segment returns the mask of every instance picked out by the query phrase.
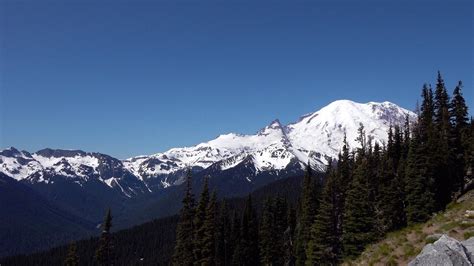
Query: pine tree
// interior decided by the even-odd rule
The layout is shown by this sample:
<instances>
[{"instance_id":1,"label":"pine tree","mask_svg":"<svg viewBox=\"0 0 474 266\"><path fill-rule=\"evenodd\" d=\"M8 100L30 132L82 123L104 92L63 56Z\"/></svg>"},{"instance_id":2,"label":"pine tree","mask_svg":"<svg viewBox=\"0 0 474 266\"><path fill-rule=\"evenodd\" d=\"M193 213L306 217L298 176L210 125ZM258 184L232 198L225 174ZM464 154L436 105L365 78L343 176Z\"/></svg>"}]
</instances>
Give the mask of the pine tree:
<instances>
[{"instance_id":1,"label":"pine tree","mask_svg":"<svg viewBox=\"0 0 474 266\"><path fill-rule=\"evenodd\" d=\"M72 242L69 247L66 259L65 258L64 265L67 266L78 266L79 264L79 258L77 254L77 247L75 242Z\"/></svg>"},{"instance_id":2,"label":"pine tree","mask_svg":"<svg viewBox=\"0 0 474 266\"><path fill-rule=\"evenodd\" d=\"M247 201L242 220L242 236L246 241L248 245L245 248L245 253L247 257L246 259L247 261L246 265L254 265L258 264L259 260L258 237L258 225L255 210L253 206L251 195L249 195Z\"/></svg>"},{"instance_id":3,"label":"pine tree","mask_svg":"<svg viewBox=\"0 0 474 266\"><path fill-rule=\"evenodd\" d=\"M356 141L358 141L360 145L360 146L357 151L357 153L363 156L364 156L367 150L367 140L365 131L363 123L359 123L358 134L358 138L357 136Z\"/></svg>"},{"instance_id":4,"label":"pine tree","mask_svg":"<svg viewBox=\"0 0 474 266\"><path fill-rule=\"evenodd\" d=\"M236 248L235 249L233 259L233 265L258 265L259 261L260 261L259 256L258 233L258 228L255 211L252 202L251 195L248 196L243 214L240 231L240 238Z\"/></svg>"},{"instance_id":5,"label":"pine tree","mask_svg":"<svg viewBox=\"0 0 474 266\"><path fill-rule=\"evenodd\" d=\"M402 146L401 157L406 160L407 157L410 144L411 130L410 125L410 121L409 116L407 113L405 120L403 131L403 142Z\"/></svg>"},{"instance_id":6,"label":"pine tree","mask_svg":"<svg viewBox=\"0 0 474 266\"><path fill-rule=\"evenodd\" d=\"M453 126L453 135L451 140L453 161L454 168L452 192L459 193L463 193L464 181L464 175L466 174L469 155L469 144L468 109L465 103L465 100L462 94L462 83L460 80L453 92L453 97L451 103L451 119Z\"/></svg>"},{"instance_id":7,"label":"pine tree","mask_svg":"<svg viewBox=\"0 0 474 266\"><path fill-rule=\"evenodd\" d=\"M389 128L388 135L387 149L383 153L383 158L376 163L369 166L369 169L377 169L377 175L374 179L378 180L378 185L379 189L375 201L377 220L377 231L380 237L384 235L387 232L400 228L405 225L405 220L403 180L400 177L398 171L401 164L404 164L402 156L403 144L403 137L399 126L394 126L395 130L393 133L391 128Z\"/></svg>"},{"instance_id":8,"label":"pine tree","mask_svg":"<svg viewBox=\"0 0 474 266\"><path fill-rule=\"evenodd\" d=\"M290 206L288 207L287 226L287 227L284 233L284 244L285 254L284 265L287 266L294 266L296 262L296 259L294 253L294 240L296 224L296 210Z\"/></svg>"},{"instance_id":9,"label":"pine tree","mask_svg":"<svg viewBox=\"0 0 474 266\"><path fill-rule=\"evenodd\" d=\"M375 230L374 207L370 197L369 181L367 176L369 171L368 164L368 160L365 154L368 152L361 149L358 153L354 175L349 189L347 193L344 211L343 236L343 248L345 257L353 258L361 253L366 245L374 240L375 240Z\"/></svg>"},{"instance_id":10,"label":"pine tree","mask_svg":"<svg viewBox=\"0 0 474 266\"><path fill-rule=\"evenodd\" d=\"M201 242L202 246L201 251L201 258L198 264L201 265L216 265L216 251L217 229L216 222L217 200L217 196L216 192L213 192L212 196L206 209L205 219L202 227L204 232L203 237Z\"/></svg>"},{"instance_id":11,"label":"pine tree","mask_svg":"<svg viewBox=\"0 0 474 266\"><path fill-rule=\"evenodd\" d=\"M208 207L209 201L209 196L208 179L206 176L204 179L204 183L203 187L198 204L195 211L194 221L193 225L194 231L194 247L193 252L194 256L195 264L200 264L202 257L203 259L202 248L204 247L204 243L205 231L204 222L206 218L206 211Z\"/></svg>"},{"instance_id":12,"label":"pine tree","mask_svg":"<svg viewBox=\"0 0 474 266\"><path fill-rule=\"evenodd\" d=\"M338 186L340 186L341 191L338 197L338 213L342 215L344 207L345 198L345 194L348 189L352 179L353 161L354 155L349 152L349 146L347 140L346 134L344 132L343 142L342 153L339 154L337 164L336 174L337 176L336 181ZM339 226L342 231L342 217L339 220Z\"/></svg>"},{"instance_id":13,"label":"pine tree","mask_svg":"<svg viewBox=\"0 0 474 266\"><path fill-rule=\"evenodd\" d=\"M306 265L336 265L340 263L342 247L341 240L341 236L339 228L339 216L340 218L338 203L341 192L338 184L336 171L335 173L330 164L327 169L326 180L322 192L320 200L320 207L315 219L315 221L311 227L311 238L308 245L307 252L307 258Z\"/></svg>"},{"instance_id":14,"label":"pine tree","mask_svg":"<svg viewBox=\"0 0 474 266\"><path fill-rule=\"evenodd\" d=\"M273 247L274 241L274 228L273 220L274 222L273 204L272 200L273 199L269 198L265 200L263 208L261 226L259 231L260 235L259 240L260 238L260 256L262 265L271 265L274 261L273 255L274 255L273 251L274 245Z\"/></svg>"},{"instance_id":15,"label":"pine tree","mask_svg":"<svg viewBox=\"0 0 474 266\"><path fill-rule=\"evenodd\" d=\"M232 223L229 216L228 209L227 201L224 200L221 204L218 221L217 242L216 261L216 265L231 265L232 251Z\"/></svg>"},{"instance_id":16,"label":"pine tree","mask_svg":"<svg viewBox=\"0 0 474 266\"><path fill-rule=\"evenodd\" d=\"M405 213L403 201L402 185L393 166L393 159L389 157L387 153L381 166L382 168L380 175L380 189L376 203L377 208L378 228L381 235L387 232L401 228L405 225Z\"/></svg>"},{"instance_id":17,"label":"pine tree","mask_svg":"<svg viewBox=\"0 0 474 266\"><path fill-rule=\"evenodd\" d=\"M274 202L273 210L274 216L273 214L274 220L273 222L274 226L274 261L273 265L283 265L285 261L285 239L284 235L286 230L288 227L288 219L287 221L288 213L288 205L285 199L281 197L277 197Z\"/></svg>"},{"instance_id":18,"label":"pine tree","mask_svg":"<svg viewBox=\"0 0 474 266\"><path fill-rule=\"evenodd\" d=\"M399 125L395 125L394 128L394 141L390 157L393 161L393 170L395 173L399 166L400 161L402 157L403 145L403 135Z\"/></svg>"},{"instance_id":19,"label":"pine tree","mask_svg":"<svg viewBox=\"0 0 474 266\"><path fill-rule=\"evenodd\" d=\"M95 254L95 258L98 265L114 265L113 246L111 238L110 230L112 225L112 218L111 211L112 210L108 209L102 226L102 232L99 240L99 244Z\"/></svg>"},{"instance_id":20,"label":"pine tree","mask_svg":"<svg viewBox=\"0 0 474 266\"><path fill-rule=\"evenodd\" d=\"M232 265L243 265L243 255L244 257L241 241L242 241L241 232L242 225L238 215L236 211L233 212L232 225L231 240L230 244L234 245L231 247L232 255L230 260Z\"/></svg>"},{"instance_id":21,"label":"pine tree","mask_svg":"<svg viewBox=\"0 0 474 266\"><path fill-rule=\"evenodd\" d=\"M434 209L434 196L432 192L432 187L433 181L429 170L430 168L428 161L426 157L427 152L420 140L421 140L421 135L418 128L415 128L411 142L406 165L405 180L405 204L406 202L405 210L408 224L426 221Z\"/></svg>"},{"instance_id":22,"label":"pine tree","mask_svg":"<svg viewBox=\"0 0 474 266\"><path fill-rule=\"evenodd\" d=\"M260 235L259 239L260 241L260 257L262 265L283 265L285 261L285 232L287 229L287 202L282 198L278 197L274 199L270 198L265 201L262 216L261 226L259 231Z\"/></svg>"},{"instance_id":23,"label":"pine tree","mask_svg":"<svg viewBox=\"0 0 474 266\"><path fill-rule=\"evenodd\" d=\"M432 141L434 150L432 150L433 165L434 167L433 176L435 184L435 208L438 210L443 209L450 202L452 189L454 183L453 179L450 142L452 130L451 128L449 108L449 97L443 80L439 71L438 70L438 75L434 99L433 105L434 121L434 126L435 128Z\"/></svg>"},{"instance_id":24,"label":"pine tree","mask_svg":"<svg viewBox=\"0 0 474 266\"><path fill-rule=\"evenodd\" d=\"M299 216L299 221L297 227L296 257L296 265L304 265L306 258L306 250L308 242L310 238L310 228L314 220L318 207L318 203L316 187L316 183L314 179L311 167L308 161L303 181L303 186L301 198L301 213Z\"/></svg>"},{"instance_id":25,"label":"pine tree","mask_svg":"<svg viewBox=\"0 0 474 266\"><path fill-rule=\"evenodd\" d=\"M435 92L433 105L434 109L434 121L439 127L439 129L443 130L442 134L448 134L450 125L449 120L449 96L446 89L445 84L440 72L438 70L437 82Z\"/></svg>"},{"instance_id":26,"label":"pine tree","mask_svg":"<svg viewBox=\"0 0 474 266\"><path fill-rule=\"evenodd\" d=\"M436 144L434 130L433 118L434 114L433 96L432 89L425 84L422 91L422 100L421 111L418 117L418 122L414 125L406 164L405 177L405 207L408 224L419 222L423 222L427 220L435 209L435 204L434 199L436 190L434 177L435 161Z\"/></svg>"},{"instance_id":27,"label":"pine tree","mask_svg":"<svg viewBox=\"0 0 474 266\"><path fill-rule=\"evenodd\" d=\"M195 205L194 196L192 193L192 180L191 171L188 169L186 177L186 189L184 197L182 202L183 206L180 212L180 216L179 221L177 226L176 239L176 244L174 250L172 265L176 265L187 265L185 266L193 265L194 259L193 251L194 249L194 229L193 222L195 210Z\"/></svg>"}]
</instances>

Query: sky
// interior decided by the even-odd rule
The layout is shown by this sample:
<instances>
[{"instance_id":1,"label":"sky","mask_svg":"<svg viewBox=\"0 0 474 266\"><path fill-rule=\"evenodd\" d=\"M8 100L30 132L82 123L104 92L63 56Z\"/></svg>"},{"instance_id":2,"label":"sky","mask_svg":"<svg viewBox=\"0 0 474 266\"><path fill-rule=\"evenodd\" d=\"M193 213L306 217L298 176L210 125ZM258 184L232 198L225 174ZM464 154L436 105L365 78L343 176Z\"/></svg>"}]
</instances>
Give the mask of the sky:
<instances>
[{"instance_id":1,"label":"sky","mask_svg":"<svg viewBox=\"0 0 474 266\"><path fill-rule=\"evenodd\" d=\"M338 99L349 99L357 102L390 101L410 110L415 108L423 83L435 84L436 72L440 69L451 92L459 79L464 83L464 96L473 114L474 105L473 0L436 1L420 0L304 1L128 1L118 0L76 1L0 0L0 149L12 146L33 152L46 147L102 152L120 158L160 152L170 148L194 145L230 132L253 134L277 118L284 124L295 121L304 114L313 112Z\"/></svg>"}]
</instances>

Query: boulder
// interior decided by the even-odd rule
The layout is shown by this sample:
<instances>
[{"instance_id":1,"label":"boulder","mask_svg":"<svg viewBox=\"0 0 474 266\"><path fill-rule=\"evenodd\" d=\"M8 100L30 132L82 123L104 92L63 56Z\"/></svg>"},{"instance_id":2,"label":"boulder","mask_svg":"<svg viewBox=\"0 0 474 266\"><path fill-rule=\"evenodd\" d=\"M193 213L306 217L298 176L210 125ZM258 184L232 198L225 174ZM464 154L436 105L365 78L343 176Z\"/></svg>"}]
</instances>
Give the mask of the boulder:
<instances>
[{"instance_id":1,"label":"boulder","mask_svg":"<svg viewBox=\"0 0 474 266\"><path fill-rule=\"evenodd\" d=\"M474 265L474 237L469 238L469 239L462 242L462 244L466 249L470 260Z\"/></svg>"},{"instance_id":2,"label":"boulder","mask_svg":"<svg viewBox=\"0 0 474 266\"><path fill-rule=\"evenodd\" d=\"M474 248L474 237L463 242L457 240L445 235L443 235L434 243L426 245L418 256L407 265L412 266L432 266L436 265L451 266L467 266L474 265L472 261Z\"/></svg>"}]
</instances>

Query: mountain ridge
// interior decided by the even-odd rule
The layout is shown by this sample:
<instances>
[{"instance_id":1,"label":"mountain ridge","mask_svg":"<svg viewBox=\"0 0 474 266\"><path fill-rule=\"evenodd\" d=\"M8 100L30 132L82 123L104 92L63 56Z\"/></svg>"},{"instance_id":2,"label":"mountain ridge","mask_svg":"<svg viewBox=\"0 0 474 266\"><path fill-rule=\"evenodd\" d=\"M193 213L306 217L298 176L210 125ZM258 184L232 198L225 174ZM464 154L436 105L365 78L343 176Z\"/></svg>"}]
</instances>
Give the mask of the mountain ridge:
<instances>
[{"instance_id":1,"label":"mountain ridge","mask_svg":"<svg viewBox=\"0 0 474 266\"><path fill-rule=\"evenodd\" d=\"M229 133L220 135L214 139L193 146L172 148L166 151L149 155L142 155L120 160L108 155L96 152L87 152L80 150L52 149L46 148L33 153L18 150L13 147L0 151L0 172L18 180L27 180L31 182L54 182L50 176L62 176L71 180L81 186L91 178L94 177L108 187L119 191L128 198L137 194L154 192L181 184L186 169L191 167L195 173L209 168L218 171L224 171L236 166L245 161L254 167L254 175L267 171L282 171L298 162L302 169L308 161L318 171L323 171L330 158L335 158L342 145L343 134L347 134L348 143L352 147L358 146L355 141L357 128L361 122L365 126L368 136L381 144L385 141L387 129L391 125L403 124L406 116L411 120L415 119L415 114L390 102L377 102L359 103L348 100L337 100L315 112L303 115L295 122L283 126L277 118L254 134ZM252 182L248 175L245 180Z\"/></svg>"}]
</instances>

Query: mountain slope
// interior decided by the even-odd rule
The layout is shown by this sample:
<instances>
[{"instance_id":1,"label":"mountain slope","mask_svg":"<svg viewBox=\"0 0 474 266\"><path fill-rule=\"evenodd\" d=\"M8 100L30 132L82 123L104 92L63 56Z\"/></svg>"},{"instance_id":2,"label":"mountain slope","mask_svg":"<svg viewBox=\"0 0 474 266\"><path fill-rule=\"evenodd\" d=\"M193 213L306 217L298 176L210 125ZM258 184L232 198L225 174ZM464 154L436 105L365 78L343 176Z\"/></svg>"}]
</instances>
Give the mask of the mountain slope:
<instances>
[{"instance_id":1,"label":"mountain slope","mask_svg":"<svg viewBox=\"0 0 474 266\"><path fill-rule=\"evenodd\" d=\"M426 244L434 242L442 233L459 240L466 240L474 235L474 190L471 190L455 202L448 205L446 211L438 213L425 223L416 224L395 232L390 233L382 240L374 244L368 246L362 254L354 261L347 261L345 265L407 265L409 261L416 257Z\"/></svg>"},{"instance_id":2,"label":"mountain slope","mask_svg":"<svg viewBox=\"0 0 474 266\"><path fill-rule=\"evenodd\" d=\"M178 220L177 215L164 218L158 219L124 230L119 231L112 234L115 247L115 254L121 265L133 265L140 261L139 265L168 265L173 251L176 231L176 227ZM257 211L259 214L267 197L280 196L285 197L289 203L295 206L301 190L302 176L293 176L288 178L282 179L262 187L251 193ZM67 253L68 245L64 245L50 250L29 255L21 255L4 258L0 258L0 265L58 265L62 264ZM78 253L82 265L94 265L93 257L98 241L97 237L83 240L77 242ZM241 212L245 205L246 197L241 198L236 198L226 199L229 208ZM198 194L199 187L194 186L194 192Z\"/></svg>"},{"instance_id":3,"label":"mountain slope","mask_svg":"<svg viewBox=\"0 0 474 266\"><path fill-rule=\"evenodd\" d=\"M73 215L64 210L60 209L30 188L0 173L0 216L3 220L0 224L0 257L10 254L38 251L42 248L65 243L70 240L90 234L95 230L94 225L82 218Z\"/></svg>"}]
</instances>

